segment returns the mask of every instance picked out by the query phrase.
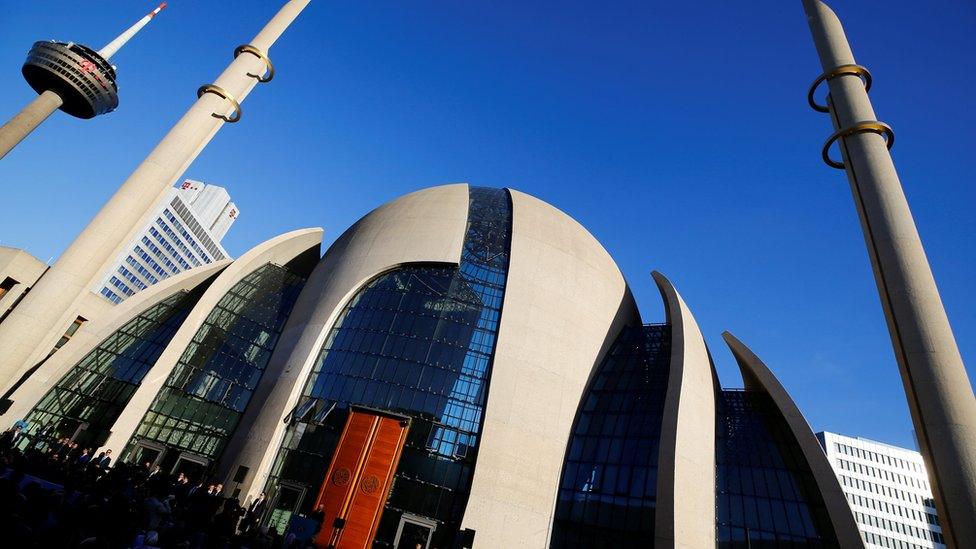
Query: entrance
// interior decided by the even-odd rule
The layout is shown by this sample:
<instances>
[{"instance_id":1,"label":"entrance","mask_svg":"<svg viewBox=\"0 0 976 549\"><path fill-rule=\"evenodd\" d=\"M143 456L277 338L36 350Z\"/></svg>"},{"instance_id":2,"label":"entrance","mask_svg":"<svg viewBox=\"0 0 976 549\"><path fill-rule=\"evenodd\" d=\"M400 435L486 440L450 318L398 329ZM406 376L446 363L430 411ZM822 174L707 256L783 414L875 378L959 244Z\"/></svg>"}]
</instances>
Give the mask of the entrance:
<instances>
[{"instance_id":1,"label":"entrance","mask_svg":"<svg viewBox=\"0 0 976 549\"><path fill-rule=\"evenodd\" d=\"M171 472L175 476L182 472L188 479L195 481L202 480L207 469L209 461L205 458L191 454L181 453L178 458Z\"/></svg>"},{"instance_id":2,"label":"entrance","mask_svg":"<svg viewBox=\"0 0 976 549\"><path fill-rule=\"evenodd\" d=\"M409 418L357 407L352 407L314 508L323 514L322 527L315 541L318 546L337 549L365 549L372 544L389 492L410 424Z\"/></svg>"},{"instance_id":3,"label":"entrance","mask_svg":"<svg viewBox=\"0 0 976 549\"><path fill-rule=\"evenodd\" d=\"M428 519L407 513L403 513L398 527L394 545L395 549L415 549L419 547L423 549L429 549L430 540L436 527L436 523Z\"/></svg>"},{"instance_id":4,"label":"entrance","mask_svg":"<svg viewBox=\"0 0 976 549\"><path fill-rule=\"evenodd\" d=\"M284 534L291 518L298 508L305 494L305 489L299 485L293 485L286 483L282 483L275 494L269 515L269 529L275 529L280 535Z\"/></svg>"},{"instance_id":5,"label":"entrance","mask_svg":"<svg viewBox=\"0 0 976 549\"><path fill-rule=\"evenodd\" d=\"M132 452L130 462L138 465L142 465L148 462L151 466L157 464L163 453L164 447L160 445L144 442L138 442Z\"/></svg>"}]
</instances>

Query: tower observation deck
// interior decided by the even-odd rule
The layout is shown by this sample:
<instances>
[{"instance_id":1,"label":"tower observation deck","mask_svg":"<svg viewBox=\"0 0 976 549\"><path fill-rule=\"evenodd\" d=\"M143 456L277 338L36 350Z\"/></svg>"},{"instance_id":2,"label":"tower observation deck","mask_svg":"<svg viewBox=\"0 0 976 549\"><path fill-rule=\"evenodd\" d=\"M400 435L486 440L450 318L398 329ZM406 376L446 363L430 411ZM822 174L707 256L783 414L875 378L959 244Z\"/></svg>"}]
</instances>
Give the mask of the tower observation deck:
<instances>
[{"instance_id":1,"label":"tower observation deck","mask_svg":"<svg viewBox=\"0 0 976 549\"><path fill-rule=\"evenodd\" d=\"M72 42L44 41L36 42L30 50L22 69L23 76L39 96L12 119L0 128L0 159L5 155L56 110L61 110L74 117L88 119L113 111L119 104L115 67L108 61L118 50L166 6L163 2L99 51Z\"/></svg>"}]
</instances>

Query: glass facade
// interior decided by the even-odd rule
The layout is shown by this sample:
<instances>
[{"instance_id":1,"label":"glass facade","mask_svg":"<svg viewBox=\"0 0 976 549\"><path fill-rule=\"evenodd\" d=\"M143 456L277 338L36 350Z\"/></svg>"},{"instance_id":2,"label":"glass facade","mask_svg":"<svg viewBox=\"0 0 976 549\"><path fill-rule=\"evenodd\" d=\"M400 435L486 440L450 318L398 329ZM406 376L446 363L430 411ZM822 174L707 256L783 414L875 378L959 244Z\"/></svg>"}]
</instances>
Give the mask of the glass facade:
<instances>
[{"instance_id":1,"label":"glass facade","mask_svg":"<svg viewBox=\"0 0 976 549\"><path fill-rule=\"evenodd\" d=\"M269 481L269 493L277 495L272 504L271 523L276 527L286 522L292 512L310 513L344 425L348 405L362 405L412 417L412 423L376 538L376 547L392 545L401 516L420 517L435 525L431 546L450 547L457 532L470 491L508 268L512 216L510 199L506 190L470 187L468 223L459 267L408 265L378 276L353 295L330 331L303 390L303 396L293 414Z\"/></svg>"},{"instance_id":2,"label":"glass facade","mask_svg":"<svg viewBox=\"0 0 976 549\"><path fill-rule=\"evenodd\" d=\"M197 331L140 423L124 455L128 460L137 455L139 446L165 448L160 463L164 470L171 470L181 456L188 456L196 462L211 466L222 452L261 377L286 321L305 282L305 278L275 264L267 264L242 278L222 297Z\"/></svg>"},{"instance_id":3,"label":"glass facade","mask_svg":"<svg viewBox=\"0 0 976 549\"><path fill-rule=\"evenodd\" d=\"M664 324L627 328L621 333L590 383L581 401L566 454L552 530L551 548L612 548L645 547L653 545L660 432L670 364L670 328Z\"/></svg>"},{"instance_id":4,"label":"glass facade","mask_svg":"<svg viewBox=\"0 0 976 549\"><path fill-rule=\"evenodd\" d=\"M723 391L719 403L716 431L717 515L717 540L719 548L782 547L838 547L835 534L815 480L789 427L769 396L762 392Z\"/></svg>"},{"instance_id":5,"label":"glass facade","mask_svg":"<svg viewBox=\"0 0 976 549\"><path fill-rule=\"evenodd\" d=\"M107 437L112 426L148 371L158 358L206 287L205 283L191 292L180 292L142 312L104 340L81 360L53 386L28 415L29 432L44 438L74 437L81 446L100 446Z\"/></svg>"}]
</instances>

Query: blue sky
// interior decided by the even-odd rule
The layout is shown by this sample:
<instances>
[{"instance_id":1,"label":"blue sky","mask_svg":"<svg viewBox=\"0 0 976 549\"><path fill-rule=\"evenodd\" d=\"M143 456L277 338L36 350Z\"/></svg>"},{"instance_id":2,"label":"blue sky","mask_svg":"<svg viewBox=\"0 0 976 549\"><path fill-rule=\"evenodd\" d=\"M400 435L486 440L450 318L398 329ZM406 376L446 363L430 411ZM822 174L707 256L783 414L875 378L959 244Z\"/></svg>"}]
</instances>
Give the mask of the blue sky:
<instances>
[{"instance_id":1,"label":"blue sky","mask_svg":"<svg viewBox=\"0 0 976 549\"><path fill-rule=\"evenodd\" d=\"M323 226L329 243L370 208L411 190L452 182L512 187L544 199L576 218L604 244L628 278L647 321L662 321L663 306L648 273L655 268L669 276L697 315L726 387L742 384L719 333L730 329L767 362L794 396L813 427L912 446L911 423L846 177L821 163L819 150L830 129L829 118L806 107L806 88L820 70L799 0L738 2L314 2L270 52L279 75L246 98L242 123L226 126L185 175L228 187L243 214L224 242L233 255L279 233L306 226ZM56 257L194 99L197 86L214 81L238 44L246 43L278 7L277 1L208 2L177 0L118 55L121 104L117 112L86 122L57 113L0 163L0 243L25 248L43 259ZM898 133L894 157L972 379L976 357L976 223L972 214L976 198L976 110L971 107L976 74L976 5L962 0L935 3L834 1L859 61L875 74L871 96L877 112ZM57 1L0 3L0 118L7 119L34 96L18 73L32 41L54 38L100 47L156 4L151 1Z\"/></svg>"}]
</instances>

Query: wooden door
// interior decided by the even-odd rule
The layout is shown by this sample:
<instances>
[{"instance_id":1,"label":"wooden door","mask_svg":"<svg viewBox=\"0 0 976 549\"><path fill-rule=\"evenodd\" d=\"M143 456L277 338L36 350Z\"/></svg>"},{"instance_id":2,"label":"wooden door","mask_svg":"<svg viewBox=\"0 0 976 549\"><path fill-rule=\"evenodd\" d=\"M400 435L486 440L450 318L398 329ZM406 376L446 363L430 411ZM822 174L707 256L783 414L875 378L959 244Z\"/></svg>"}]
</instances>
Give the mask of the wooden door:
<instances>
[{"instance_id":1,"label":"wooden door","mask_svg":"<svg viewBox=\"0 0 976 549\"><path fill-rule=\"evenodd\" d=\"M352 408L316 502L315 509L321 508L323 519L322 527L315 541L318 546L339 549L365 549L371 545L390 490L409 426L409 419L391 416L364 409Z\"/></svg>"}]
</instances>

